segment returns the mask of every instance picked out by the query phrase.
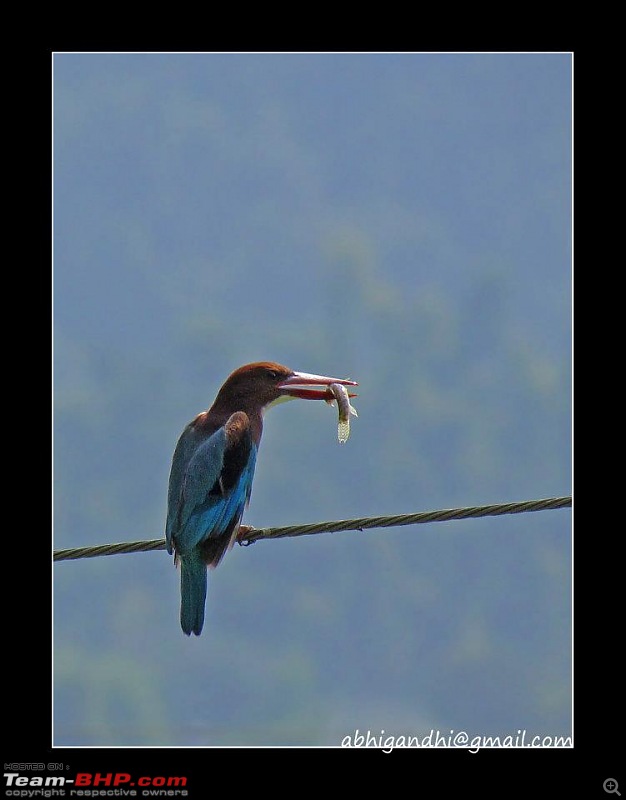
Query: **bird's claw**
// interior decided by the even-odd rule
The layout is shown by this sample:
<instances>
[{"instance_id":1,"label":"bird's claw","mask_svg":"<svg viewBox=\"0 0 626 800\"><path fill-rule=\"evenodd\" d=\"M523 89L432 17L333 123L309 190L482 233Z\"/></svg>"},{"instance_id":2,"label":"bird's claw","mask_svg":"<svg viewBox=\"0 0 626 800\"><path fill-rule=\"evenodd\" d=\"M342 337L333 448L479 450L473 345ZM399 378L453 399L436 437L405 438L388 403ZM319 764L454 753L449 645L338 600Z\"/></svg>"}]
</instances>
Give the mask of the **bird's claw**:
<instances>
[{"instance_id":1,"label":"bird's claw","mask_svg":"<svg viewBox=\"0 0 626 800\"><path fill-rule=\"evenodd\" d=\"M253 541L246 540L251 531L255 530L253 526L245 525L240 525L239 530L237 536L237 543L241 546L248 546L255 543Z\"/></svg>"}]
</instances>

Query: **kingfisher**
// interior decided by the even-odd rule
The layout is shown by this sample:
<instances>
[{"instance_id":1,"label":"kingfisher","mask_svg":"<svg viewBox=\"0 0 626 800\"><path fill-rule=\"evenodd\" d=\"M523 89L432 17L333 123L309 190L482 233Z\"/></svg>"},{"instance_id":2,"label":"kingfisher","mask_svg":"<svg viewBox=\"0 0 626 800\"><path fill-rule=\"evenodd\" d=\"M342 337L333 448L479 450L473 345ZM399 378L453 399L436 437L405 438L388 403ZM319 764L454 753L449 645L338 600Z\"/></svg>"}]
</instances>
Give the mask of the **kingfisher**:
<instances>
[{"instance_id":1,"label":"kingfisher","mask_svg":"<svg viewBox=\"0 0 626 800\"><path fill-rule=\"evenodd\" d=\"M167 550L180 568L181 586L180 624L184 634L200 636L203 627L207 589L208 569L216 568L237 537L243 512L249 503L257 456L262 434L264 413L269 407L290 399L328 400L328 385L357 386L354 381L294 371L277 363L268 361L247 364L235 370L222 385L211 407L197 415L184 429L174 451L169 480L166 531Z\"/></svg>"}]
</instances>

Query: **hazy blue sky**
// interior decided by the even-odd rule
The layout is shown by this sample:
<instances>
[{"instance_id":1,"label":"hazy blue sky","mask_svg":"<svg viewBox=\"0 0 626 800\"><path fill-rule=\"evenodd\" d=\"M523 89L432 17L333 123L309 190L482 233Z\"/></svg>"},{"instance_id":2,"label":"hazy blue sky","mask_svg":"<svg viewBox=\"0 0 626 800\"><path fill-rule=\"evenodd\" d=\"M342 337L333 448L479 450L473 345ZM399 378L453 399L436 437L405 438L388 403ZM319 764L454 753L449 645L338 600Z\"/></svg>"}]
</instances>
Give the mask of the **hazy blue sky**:
<instances>
[{"instance_id":1,"label":"hazy blue sky","mask_svg":"<svg viewBox=\"0 0 626 800\"><path fill-rule=\"evenodd\" d=\"M354 377L360 385L350 441L337 444L335 413L321 404L291 403L269 412L247 522L261 526L555 496L570 493L571 185L571 56L567 54L60 54L54 56L55 547L162 537L170 457L181 428L210 402L229 371L246 362L270 358L300 370ZM178 575L163 552L55 565L55 738L57 744L336 744L355 727L418 732L438 726L488 734L525 728L541 734L570 732L570 513L553 512L365 534L339 534L235 548L211 578L204 636L189 641L178 628Z\"/></svg>"}]
</instances>

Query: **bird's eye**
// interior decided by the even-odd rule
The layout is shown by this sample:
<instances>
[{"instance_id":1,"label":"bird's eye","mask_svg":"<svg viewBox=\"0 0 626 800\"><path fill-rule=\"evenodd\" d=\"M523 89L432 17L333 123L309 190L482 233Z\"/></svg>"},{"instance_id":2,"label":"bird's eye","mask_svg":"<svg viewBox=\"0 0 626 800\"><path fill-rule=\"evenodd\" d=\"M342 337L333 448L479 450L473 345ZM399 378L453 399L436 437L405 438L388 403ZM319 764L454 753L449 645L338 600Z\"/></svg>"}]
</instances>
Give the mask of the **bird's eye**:
<instances>
[{"instance_id":1,"label":"bird's eye","mask_svg":"<svg viewBox=\"0 0 626 800\"><path fill-rule=\"evenodd\" d=\"M271 370L271 369L267 371L267 374L270 379L274 380L278 378L278 374L275 370Z\"/></svg>"}]
</instances>

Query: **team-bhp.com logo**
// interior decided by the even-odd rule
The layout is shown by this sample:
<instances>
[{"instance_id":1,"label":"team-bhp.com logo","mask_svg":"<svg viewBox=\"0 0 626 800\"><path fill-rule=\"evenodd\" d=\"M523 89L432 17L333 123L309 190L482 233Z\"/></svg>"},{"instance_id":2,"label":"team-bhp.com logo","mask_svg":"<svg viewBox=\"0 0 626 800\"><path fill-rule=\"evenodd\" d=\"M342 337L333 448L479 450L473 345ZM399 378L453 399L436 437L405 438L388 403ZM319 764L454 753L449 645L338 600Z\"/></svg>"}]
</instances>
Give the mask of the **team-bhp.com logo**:
<instances>
[{"instance_id":1,"label":"team-bhp.com logo","mask_svg":"<svg viewBox=\"0 0 626 800\"><path fill-rule=\"evenodd\" d=\"M128 773L77 773L71 778L60 775L48 775L44 776L22 775L17 772L4 772L6 797L64 796L69 797L80 797L94 794L84 790L98 788L113 788L117 797L141 797L178 796L187 796L187 778L182 776L133 776ZM64 791L50 792L55 789Z\"/></svg>"}]
</instances>

